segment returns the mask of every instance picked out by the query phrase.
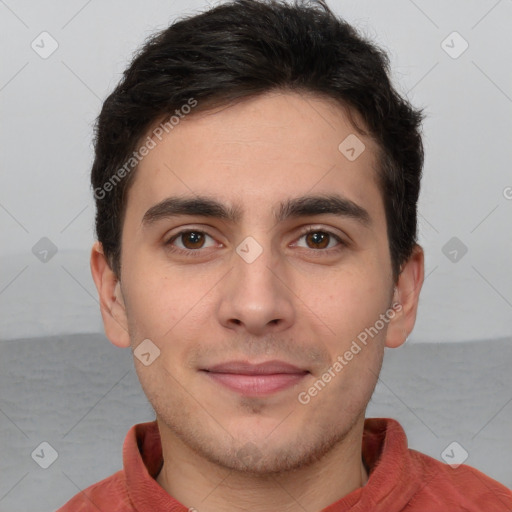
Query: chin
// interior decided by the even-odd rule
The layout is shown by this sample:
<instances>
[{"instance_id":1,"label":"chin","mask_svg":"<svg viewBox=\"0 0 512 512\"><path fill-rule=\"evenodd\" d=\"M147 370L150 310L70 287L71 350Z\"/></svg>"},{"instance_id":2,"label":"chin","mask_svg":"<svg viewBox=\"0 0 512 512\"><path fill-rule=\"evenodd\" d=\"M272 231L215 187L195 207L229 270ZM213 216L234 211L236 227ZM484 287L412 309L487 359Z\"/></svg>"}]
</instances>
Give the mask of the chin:
<instances>
[{"instance_id":1,"label":"chin","mask_svg":"<svg viewBox=\"0 0 512 512\"><path fill-rule=\"evenodd\" d=\"M244 435L241 441L235 441L232 437L229 444L222 446L222 443L201 444L193 447L202 457L217 465L229 470L263 476L280 474L301 469L318 462L346 436L346 432L332 431L321 433L317 430L304 433L280 432L280 436L266 435Z\"/></svg>"}]
</instances>

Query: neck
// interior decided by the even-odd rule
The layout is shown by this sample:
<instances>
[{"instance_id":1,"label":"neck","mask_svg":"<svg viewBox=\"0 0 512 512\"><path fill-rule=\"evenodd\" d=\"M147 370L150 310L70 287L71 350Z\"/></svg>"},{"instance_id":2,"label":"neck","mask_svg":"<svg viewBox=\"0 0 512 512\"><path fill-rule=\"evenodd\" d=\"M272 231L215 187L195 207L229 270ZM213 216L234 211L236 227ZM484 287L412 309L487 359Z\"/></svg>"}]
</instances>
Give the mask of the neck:
<instances>
[{"instance_id":1,"label":"neck","mask_svg":"<svg viewBox=\"0 0 512 512\"><path fill-rule=\"evenodd\" d=\"M341 442L336 445L320 460L306 467L283 473L268 475L259 475L238 472L218 465L206 459L190 449L163 424L158 421L162 443L164 463L156 479L159 484L166 492L191 510L195 509L200 512L237 512L248 510L259 512L274 510L285 512L297 511L297 507L312 511L321 510L367 483L368 475L362 460L361 445L364 417L347 435Z\"/></svg>"}]
</instances>

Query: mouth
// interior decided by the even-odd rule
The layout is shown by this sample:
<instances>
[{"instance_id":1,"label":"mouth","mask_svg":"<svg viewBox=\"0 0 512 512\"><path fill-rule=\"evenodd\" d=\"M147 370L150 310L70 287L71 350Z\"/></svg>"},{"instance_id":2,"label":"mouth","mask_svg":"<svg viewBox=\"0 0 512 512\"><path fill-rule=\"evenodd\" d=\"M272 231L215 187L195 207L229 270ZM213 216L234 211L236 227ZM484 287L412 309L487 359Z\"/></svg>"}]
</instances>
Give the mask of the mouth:
<instances>
[{"instance_id":1,"label":"mouth","mask_svg":"<svg viewBox=\"0 0 512 512\"><path fill-rule=\"evenodd\" d=\"M273 394L296 385L300 383L310 372L285 362L274 360L258 364L253 364L246 361L232 361L209 367L201 370L205 375L215 383L245 396L261 396Z\"/></svg>"}]
</instances>

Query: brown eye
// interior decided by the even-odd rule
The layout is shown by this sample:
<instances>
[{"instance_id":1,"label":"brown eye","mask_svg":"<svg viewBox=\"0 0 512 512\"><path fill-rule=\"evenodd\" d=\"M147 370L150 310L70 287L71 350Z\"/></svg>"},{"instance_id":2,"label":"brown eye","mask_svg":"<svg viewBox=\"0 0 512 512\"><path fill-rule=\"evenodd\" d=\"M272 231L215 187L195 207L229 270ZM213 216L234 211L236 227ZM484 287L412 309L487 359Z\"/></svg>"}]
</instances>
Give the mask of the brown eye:
<instances>
[{"instance_id":1,"label":"brown eye","mask_svg":"<svg viewBox=\"0 0 512 512\"><path fill-rule=\"evenodd\" d=\"M316 232L312 232L305 235L307 245L311 248L318 249L324 249L328 246L330 241L331 235L324 232L318 231Z\"/></svg>"},{"instance_id":2,"label":"brown eye","mask_svg":"<svg viewBox=\"0 0 512 512\"><path fill-rule=\"evenodd\" d=\"M204 232L196 230L185 230L178 233L169 240L166 245L175 247L184 251L191 251L209 248L215 245L214 239L209 235Z\"/></svg>"},{"instance_id":3,"label":"brown eye","mask_svg":"<svg viewBox=\"0 0 512 512\"><path fill-rule=\"evenodd\" d=\"M205 241L205 237L204 233L200 232L193 231L189 231L181 234L178 238L181 239L183 246L187 249L199 249L203 247Z\"/></svg>"},{"instance_id":4,"label":"brown eye","mask_svg":"<svg viewBox=\"0 0 512 512\"><path fill-rule=\"evenodd\" d=\"M302 232L302 234L293 245L294 246L315 251L319 255L325 253L326 255L345 248L348 244L338 235L330 231L317 228L308 228Z\"/></svg>"}]
</instances>

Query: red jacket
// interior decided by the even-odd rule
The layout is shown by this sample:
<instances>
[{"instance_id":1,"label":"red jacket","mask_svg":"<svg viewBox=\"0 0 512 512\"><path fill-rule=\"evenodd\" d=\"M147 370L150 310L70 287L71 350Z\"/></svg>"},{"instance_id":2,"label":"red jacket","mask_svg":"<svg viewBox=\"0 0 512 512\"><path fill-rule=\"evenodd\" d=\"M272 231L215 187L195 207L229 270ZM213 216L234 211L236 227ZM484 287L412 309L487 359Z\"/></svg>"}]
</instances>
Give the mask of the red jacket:
<instances>
[{"instance_id":1,"label":"red jacket","mask_svg":"<svg viewBox=\"0 0 512 512\"><path fill-rule=\"evenodd\" d=\"M399 423L391 419L366 419L362 443L362 455L369 469L369 479L365 486L357 489L321 511L330 512L512 512L512 491L477 470L465 465L455 468L408 448L406 435ZM79 493L57 512L179 512L189 512L187 508L168 494L154 479L160 469L162 461L162 452L157 422L137 424L128 431L123 448L124 469Z\"/></svg>"}]
</instances>

